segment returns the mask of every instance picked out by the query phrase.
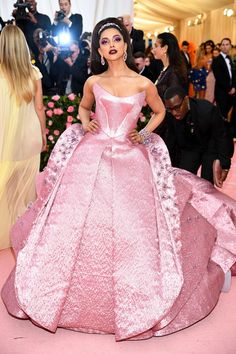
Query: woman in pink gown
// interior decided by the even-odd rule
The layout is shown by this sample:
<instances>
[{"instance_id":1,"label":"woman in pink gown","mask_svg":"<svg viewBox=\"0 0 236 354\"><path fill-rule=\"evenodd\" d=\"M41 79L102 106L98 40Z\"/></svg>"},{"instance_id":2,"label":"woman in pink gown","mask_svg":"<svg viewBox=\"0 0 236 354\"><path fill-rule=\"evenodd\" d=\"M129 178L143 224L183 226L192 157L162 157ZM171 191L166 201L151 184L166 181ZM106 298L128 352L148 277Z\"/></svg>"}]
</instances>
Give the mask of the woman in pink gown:
<instances>
[{"instance_id":1,"label":"woman in pink gown","mask_svg":"<svg viewBox=\"0 0 236 354\"><path fill-rule=\"evenodd\" d=\"M54 149L45 172L39 198L16 223L12 231L12 242L17 259L16 266L3 287L2 296L9 313L21 319L30 319L36 324L53 332L59 327L92 333L114 333L116 340L139 339L168 334L184 328L204 318L216 306L224 281L224 275L236 261L236 202L219 192L209 183L185 171L171 167L168 152L160 137L151 133L164 117L164 109L155 87L149 80L132 71L131 54L128 33L122 23L114 17L98 22L93 32L92 51L92 67L97 74L87 81L79 111L82 125L74 125L64 132ZM143 131L139 133L135 130L139 114L146 99L154 112L154 116ZM89 114L95 98L96 104L96 119L90 121Z\"/></svg>"}]
</instances>

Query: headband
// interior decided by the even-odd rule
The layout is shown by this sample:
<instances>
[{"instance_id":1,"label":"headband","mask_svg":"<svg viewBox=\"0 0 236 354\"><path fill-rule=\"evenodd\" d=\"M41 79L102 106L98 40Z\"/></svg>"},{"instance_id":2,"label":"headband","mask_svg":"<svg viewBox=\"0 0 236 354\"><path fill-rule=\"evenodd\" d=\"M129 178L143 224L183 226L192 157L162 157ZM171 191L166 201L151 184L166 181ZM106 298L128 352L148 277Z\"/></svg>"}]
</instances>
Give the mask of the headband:
<instances>
[{"instance_id":1,"label":"headband","mask_svg":"<svg viewBox=\"0 0 236 354\"><path fill-rule=\"evenodd\" d=\"M98 32L98 34L99 36L101 32L107 27L115 27L119 29L119 31L122 31L120 26L118 24L111 22L107 23L104 23L106 24L102 25Z\"/></svg>"}]
</instances>

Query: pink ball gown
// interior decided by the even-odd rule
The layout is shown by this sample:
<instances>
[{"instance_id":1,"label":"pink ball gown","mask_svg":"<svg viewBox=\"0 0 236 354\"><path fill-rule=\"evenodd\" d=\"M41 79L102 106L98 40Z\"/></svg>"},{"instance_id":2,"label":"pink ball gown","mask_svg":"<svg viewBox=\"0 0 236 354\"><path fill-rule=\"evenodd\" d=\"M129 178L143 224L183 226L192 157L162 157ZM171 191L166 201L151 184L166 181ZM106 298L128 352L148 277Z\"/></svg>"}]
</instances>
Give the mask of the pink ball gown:
<instances>
[{"instance_id":1,"label":"pink ball gown","mask_svg":"<svg viewBox=\"0 0 236 354\"><path fill-rule=\"evenodd\" d=\"M236 202L219 192L208 182L180 169L172 168L166 147L159 136L153 134L148 145L133 145L126 136L135 127L146 96L144 91L128 97L114 96L98 85L94 83L94 93L96 100L96 118L100 123L101 128L98 134L83 134L80 124L74 125L65 131L55 147L45 172L40 196L17 221L12 230L12 243L17 257L16 266L3 287L2 296L9 313L19 318L29 318L36 324L53 332L59 327L92 333L114 333L116 340L139 339L168 334L186 327L205 317L216 305L224 280L224 275L236 261Z\"/></svg>"}]
</instances>

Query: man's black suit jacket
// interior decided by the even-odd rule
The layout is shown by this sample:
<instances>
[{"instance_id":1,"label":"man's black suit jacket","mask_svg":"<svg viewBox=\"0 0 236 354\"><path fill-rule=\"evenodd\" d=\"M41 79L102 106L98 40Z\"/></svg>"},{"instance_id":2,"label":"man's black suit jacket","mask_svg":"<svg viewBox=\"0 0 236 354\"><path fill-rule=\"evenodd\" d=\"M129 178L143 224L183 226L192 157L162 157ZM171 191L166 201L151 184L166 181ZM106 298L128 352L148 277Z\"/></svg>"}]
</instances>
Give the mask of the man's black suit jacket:
<instances>
[{"instance_id":1,"label":"man's black suit jacket","mask_svg":"<svg viewBox=\"0 0 236 354\"><path fill-rule=\"evenodd\" d=\"M83 19L81 15L79 14L72 14L69 18L69 19L72 23L72 25L70 27L63 22L57 22L59 23L55 25L54 23L52 26L52 32L54 36L56 36L62 31L65 29L68 29L72 40L77 40L78 42L82 33L83 27Z\"/></svg>"},{"instance_id":2,"label":"man's black suit jacket","mask_svg":"<svg viewBox=\"0 0 236 354\"><path fill-rule=\"evenodd\" d=\"M221 54L218 57L214 58L213 62L212 63L212 70L215 77L216 82L215 83L215 98L220 110L222 115L226 118L227 118L228 113L233 104L233 97L227 93L233 88L231 87L235 87L235 76L233 72L233 67L232 60L230 60L232 76L232 79L230 76L228 68L224 58Z\"/></svg>"},{"instance_id":3,"label":"man's black suit jacket","mask_svg":"<svg viewBox=\"0 0 236 354\"><path fill-rule=\"evenodd\" d=\"M150 80L154 83L155 81L155 76L148 66L145 66L144 70L141 72L141 75L148 78Z\"/></svg>"},{"instance_id":4,"label":"man's black suit jacket","mask_svg":"<svg viewBox=\"0 0 236 354\"><path fill-rule=\"evenodd\" d=\"M233 152L233 141L229 137L226 125L219 112L217 107L205 100L189 98L190 109L187 115L181 120L177 120L170 114L167 115L168 137L166 143L173 161L175 154L177 148L179 151L184 150L196 152L197 151L202 154L209 154L215 158L213 159L220 159L221 167L225 169L229 169ZM178 168L178 162L173 164Z\"/></svg>"},{"instance_id":5,"label":"man's black suit jacket","mask_svg":"<svg viewBox=\"0 0 236 354\"><path fill-rule=\"evenodd\" d=\"M190 57L188 53L187 54L187 55L189 59L189 62L187 59L185 54L181 49L181 54L185 65L187 70L187 73L191 68L192 67L191 64Z\"/></svg>"},{"instance_id":6,"label":"man's black suit jacket","mask_svg":"<svg viewBox=\"0 0 236 354\"><path fill-rule=\"evenodd\" d=\"M132 29L130 33L131 42L132 46L132 51L133 53L140 52L140 51L144 53L145 51L145 42L143 38L144 36L144 32L141 30L134 29L132 26Z\"/></svg>"},{"instance_id":7,"label":"man's black suit jacket","mask_svg":"<svg viewBox=\"0 0 236 354\"><path fill-rule=\"evenodd\" d=\"M79 55L72 67L70 67L70 73L72 76L71 86L72 90L73 93L83 95L83 89L85 82L89 76L88 73L88 68L87 61L88 59L86 55L79 54Z\"/></svg>"},{"instance_id":8,"label":"man's black suit jacket","mask_svg":"<svg viewBox=\"0 0 236 354\"><path fill-rule=\"evenodd\" d=\"M64 93L61 89L62 82L64 78L63 75L63 68L64 62L60 59L62 58L58 58L56 62L54 64L54 58L53 54L51 51L47 52L47 55L50 65L49 73L44 63L40 61L38 57L35 58L35 64L39 69L43 76L42 79L42 84L43 94L46 95L51 96L57 94L55 93L62 94Z\"/></svg>"}]
</instances>

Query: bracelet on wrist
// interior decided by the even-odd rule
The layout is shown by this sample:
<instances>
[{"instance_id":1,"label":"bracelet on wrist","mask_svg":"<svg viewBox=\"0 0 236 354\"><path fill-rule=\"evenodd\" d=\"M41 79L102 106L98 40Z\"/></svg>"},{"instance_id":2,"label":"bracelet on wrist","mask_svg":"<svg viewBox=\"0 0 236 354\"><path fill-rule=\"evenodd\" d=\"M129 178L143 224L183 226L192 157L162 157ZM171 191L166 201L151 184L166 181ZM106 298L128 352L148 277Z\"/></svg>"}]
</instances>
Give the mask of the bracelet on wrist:
<instances>
[{"instance_id":1,"label":"bracelet on wrist","mask_svg":"<svg viewBox=\"0 0 236 354\"><path fill-rule=\"evenodd\" d=\"M146 145L150 143L151 141L151 133L146 130L148 129L144 128L139 132L139 133L142 139L142 143Z\"/></svg>"}]
</instances>

